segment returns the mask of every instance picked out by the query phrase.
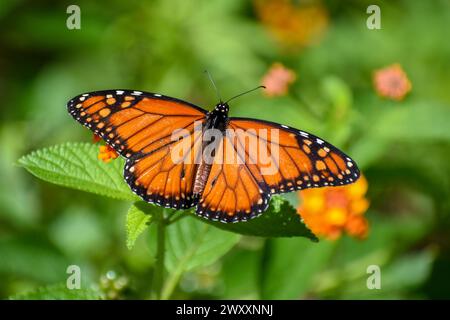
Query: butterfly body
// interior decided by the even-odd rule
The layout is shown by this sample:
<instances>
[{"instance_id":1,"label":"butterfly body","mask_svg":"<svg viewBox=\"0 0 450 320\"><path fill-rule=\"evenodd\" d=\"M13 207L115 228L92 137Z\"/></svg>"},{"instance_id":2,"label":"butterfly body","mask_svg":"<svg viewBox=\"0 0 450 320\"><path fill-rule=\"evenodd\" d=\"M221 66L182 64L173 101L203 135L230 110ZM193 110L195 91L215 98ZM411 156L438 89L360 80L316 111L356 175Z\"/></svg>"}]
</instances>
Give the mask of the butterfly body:
<instances>
[{"instance_id":1,"label":"butterfly body","mask_svg":"<svg viewBox=\"0 0 450 320\"><path fill-rule=\"evenodd\" d=\"M208 137L204 137L206 132L213 130L218 130L222 136L225 132L227 126L229 106L225 103L218 103L213 110L207 113L205 124L202 130L202 150L211 150L212 154L202 156L198 167L194 183L194 188L193 190L195 198L199 199L205 187L212 165L211 161L205 161L205 160L214 158L218 142L216 139L208 139Z\"/></svg>"},{"instance_id":2,"label":"butterfly body","mask_svg":"<svg viewBox=\"0 0 450 320\"><path fill-rule=\"evenodd\" d=\"M106 90L82 94L69 101L68 110L72 117L101 137L125 159L124 176L132 191L141 197L144 201L175 209L184 209L196 207L196 213L205 218L227 222L247 221L266 211L271 195L308 188L345 185L357 181L360 173L354 161L331 144L309 133L283 125L262 120L228 117L229 105L221 102L210 112L185 101L157 94L131 90Z\"/></svg>"}]
</instances>

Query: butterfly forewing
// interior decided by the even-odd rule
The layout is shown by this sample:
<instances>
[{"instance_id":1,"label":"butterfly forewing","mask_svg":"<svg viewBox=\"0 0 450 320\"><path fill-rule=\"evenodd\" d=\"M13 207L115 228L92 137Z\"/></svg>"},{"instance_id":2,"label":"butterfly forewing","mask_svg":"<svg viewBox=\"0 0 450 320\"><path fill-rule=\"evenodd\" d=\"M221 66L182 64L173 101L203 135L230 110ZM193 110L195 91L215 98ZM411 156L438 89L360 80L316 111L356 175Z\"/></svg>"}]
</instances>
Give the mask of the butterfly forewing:
<instances>
[{"instance_id":1,"label":"butterfly forewing","mask_svg":"<svg viewBox=\"0 0 450 320\"><path fill-rule=\"evenodd\" d=\"M120 154L127 158L141 154L147 154L156 148L155 142L159 143L160 139L170 140L171 135L174 130L189 126L193 122L197 120L204 120L206 112L201 108L183 101L157 94L126 90L109 90L86 93L73 98L68 104L68 111L76 120L101 137Z\"/></svg>"}]
</instances>

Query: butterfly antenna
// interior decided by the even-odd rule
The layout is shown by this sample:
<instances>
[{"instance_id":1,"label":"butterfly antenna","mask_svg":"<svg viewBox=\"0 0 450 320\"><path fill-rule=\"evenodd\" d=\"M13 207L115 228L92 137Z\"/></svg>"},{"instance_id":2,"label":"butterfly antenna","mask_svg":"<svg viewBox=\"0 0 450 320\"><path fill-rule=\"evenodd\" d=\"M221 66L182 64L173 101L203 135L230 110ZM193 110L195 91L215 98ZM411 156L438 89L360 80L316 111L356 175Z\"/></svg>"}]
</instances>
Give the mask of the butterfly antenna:
<instances>
[{"instance_id":1,"label":"butterfly antenna","mask_svg":"<svg viewBox=\"0 0 450 320\"><path fill-rule=\"evenodd\" d=\"M218 97L220 102L222 103L222 99L219 91L211 75L208 70L203 71L206 73L209 79L212 84L217 96Z\"/></svg>"},{"instance_id":2,"label":"butterfly antenna","mask_svg":"<svg viewBox=\"0 0 450 320\"><path fill-rule=\"evenodd\" d=\"M259 86L250 90L246 91L235 96L227 100L225 103L227 103L232 100L239 97L254 91L257 90L261 88L265 89L267 87L260 85L262 86Z\"/></svg>"}]
</instances>

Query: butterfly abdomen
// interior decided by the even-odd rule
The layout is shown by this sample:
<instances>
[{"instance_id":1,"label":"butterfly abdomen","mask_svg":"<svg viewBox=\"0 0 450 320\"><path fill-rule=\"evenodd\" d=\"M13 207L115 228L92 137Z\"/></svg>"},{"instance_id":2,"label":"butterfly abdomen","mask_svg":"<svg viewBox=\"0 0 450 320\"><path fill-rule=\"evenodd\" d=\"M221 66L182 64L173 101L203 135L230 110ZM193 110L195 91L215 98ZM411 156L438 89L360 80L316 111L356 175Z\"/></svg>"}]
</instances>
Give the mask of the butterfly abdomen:
<instances>
[{"instance_id":1,"label":"butterfly abdomen","mask_svg":"<svg viewBox=\"0 0 450 320\"><path fill-rule=\"evenodd\" d=\"M198 168L196 175L194 184L193 193L196 195L201 195L204 189L210 173L211 169L211 164L202 163Z\"/></svg>"}]
</instances>

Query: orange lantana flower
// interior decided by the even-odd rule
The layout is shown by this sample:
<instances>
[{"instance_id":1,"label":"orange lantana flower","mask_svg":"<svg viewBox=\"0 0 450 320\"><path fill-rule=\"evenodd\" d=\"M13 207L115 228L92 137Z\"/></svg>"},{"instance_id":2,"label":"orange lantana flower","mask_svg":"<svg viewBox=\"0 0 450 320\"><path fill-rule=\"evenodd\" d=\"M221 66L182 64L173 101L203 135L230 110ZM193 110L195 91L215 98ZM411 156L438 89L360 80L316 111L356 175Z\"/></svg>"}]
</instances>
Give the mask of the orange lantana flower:
<instances>
[{"instance_id":1,"label":"orange lantana flower","mask_svg":"<svg viewBox=\"0 0 450 320\"><path fill-rule=\"evenodd\" d=\"M301 200L301 204L298 208L298 212L312 232L318 236L333 240L337 239L344 233L363 240L368 234L369 226L364 214L367 210L369 206L369 202L365 197L368 186L367 180L362 176L354 183L346 186L317 188L303 190L298 192L299 196Z\"/></svg>"},{"instance_id":2,"label":"orange lantana flower","mask_svg":"<svg viewBox=\"0 0 450 320\"><path fill-rule=\"evenodd\" d=\"M101 160L106 163L110 162L112 159L116 159L118 156L117 152L111 147L108 145L100 145L99 150L98 159ZM98 135L94 134L92 139L94 144L97 143L103 139Z\"/></svg>"},{"instance_id":3,"label":"orange lantana flower","mask_svg":"<svg viewBox=\"0 0 450 320\"><path fill-rule=\"evenodd\" d=\"M399 64L395 64L375 71L373 78L375 89L378 94L383 97L395 100L402 100L411 89L412 87L411 83L406 74L402 68Z\"/></svg>"},{"instance_id":4,"label":"orange lantana flower","mask_svg":"<svg viewBox=\"0 0 450 320\"><path fill-rule=\"evenodd\" d=\"M274 63L262 79L262 83L265 87L264 93L268 96L279 96L287 94L288 90L288 86L295 81L296 77L295 72L287 68L280 63Z\"/></svg>"},{"instance_id":5,"label":"orange lantana flower","mask_svg":"<svg viewBox=\"0 0 450 320\"><path fill-rule=\"evenodd\" d=\"M289 48L300 48L311 44L317 41L326 29L328 24L328 15L326 10L321 4L321 0L310 1L303 3L299 3L293 0L254 0L254 5L256 13L263 24L274 37L278 41L285 46Z\"/></svg>"},{"instance_id":6,"label":"orange lantana flower","mask_svg":"<svg viewBox=\"0 0 450 320\"><path fill-rule=\"evenodd\" d=\"M103 145L99 147L99 151L98 158L99 159L106 163L110 162L112 159L116 159L118 156L117 152L111 147L107 145Z\"/></svg>"}]
</instances>

